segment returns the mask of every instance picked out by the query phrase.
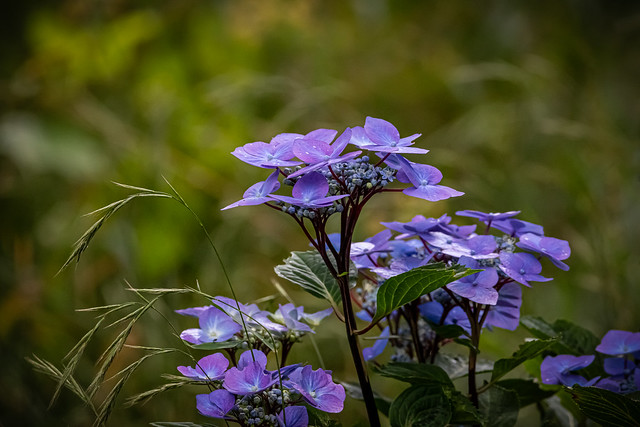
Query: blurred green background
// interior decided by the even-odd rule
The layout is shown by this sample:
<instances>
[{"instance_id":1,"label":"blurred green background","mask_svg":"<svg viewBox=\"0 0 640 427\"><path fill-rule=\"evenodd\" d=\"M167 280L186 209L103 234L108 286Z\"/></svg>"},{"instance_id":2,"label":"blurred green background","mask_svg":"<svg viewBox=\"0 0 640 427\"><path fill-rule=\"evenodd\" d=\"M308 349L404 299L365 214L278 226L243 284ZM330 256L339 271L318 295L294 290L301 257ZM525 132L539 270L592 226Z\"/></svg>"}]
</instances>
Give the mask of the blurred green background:
<instances>
[{"instance_id":1,"label":"blurred green background","mask_svg":"<svg viewBox=\"0 0 640 427\"><path fill-rule=\"evenodd\" d=\"M74 309L131 300L123 281L138 287L179 287L199 283L207 293L229 295L218 264L197 223L178 204L164 200L140 200L124 208L101 230L78 266L55 276L75 241L93 221L83 215L128 194L109 181L165 190L164 175L182 194L210 230L244 302L274 294L272 269L292 250L305 250L307 243L290 218L260 206L220 212L220 208L240 198L246 187L266 177L267 172L241 163L229 154L237 146L257 140L267 141L277 133L362 125L367 115L391 120L404 136L421 132L417 145L432 150L424 159L444 172L443 184L465 192L463 197L433 204L389 193L372 202L359 227L359 240L382 230L379 221L408 221L415 215L437 216L463 209L490 211L523 210L520 218L544 225L547 235L569 240L573 250L568 273L545 263L544 272L556 280L525 289L523 313L570 319L601 335L610 328L639 330L640 216L640 5L634 1L418 1L353 0L347 1L133 1L26 1L3 6L0 69L0 364L0 425L90 425L90 412L67 390L52 409L46 409L55 383L33 371L23 358L35 354L57 363L93 323L93 316ZM167 392L145 406L115 410L112 425L140 425L157 420L204 420L195 413L195 390ZM342 379L355 381L338 321L332 319L316 334L319 347L327 349L324 363ZM162 384L159 375L189 361L183 357L169 356L145 363L124 389L128 395ZM177 341L164 319L151 313L132 334L131 344L176 346ZM483 336L488 355L509 355L526 334L497 332ZM86 385L95 369L93 364L116 330L100 333L81 364L78 380ZM172 309L207 304L201 299L180 295L158 306L179 328L193 327L193 322L170 313ZM362 406L349 400L339 419L349 426L364 414ZM321 302L284 284L296 301L312 310L324 308ZM308 342L298 347L298 357L320 366ZM128 350L115 364L121 368L142 354ZM394 384L376 382L377 390L392 395Z\"/></svg>"}]
</instances>

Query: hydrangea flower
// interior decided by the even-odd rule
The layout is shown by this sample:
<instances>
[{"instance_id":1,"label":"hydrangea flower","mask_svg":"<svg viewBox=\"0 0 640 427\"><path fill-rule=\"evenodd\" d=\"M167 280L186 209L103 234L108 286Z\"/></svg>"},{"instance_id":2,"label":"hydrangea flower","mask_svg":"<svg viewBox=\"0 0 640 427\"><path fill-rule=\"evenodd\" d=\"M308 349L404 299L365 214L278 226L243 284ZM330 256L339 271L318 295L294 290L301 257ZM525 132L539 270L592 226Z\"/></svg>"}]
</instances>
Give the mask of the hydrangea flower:
<instances>
[{"instance_id":1,"label":"hydrangea flower","mask_svg":"<svg viewBox=\"0 0 640 427\"><path fill-rule=\"evenodd\" d=\"M371 117L366 117L364 128L358 127L353 128L353 134L351 143L365 150L386 153L402 153L427 154L428 150L412 147L413 141L418 138L421 134L415 134L404 138L400 138L400 134L395 126L385 120Z\"/></svg>"},{"instance_id":2,"label":"hydrangea flower","mask_svg":"<svg viewBox=\"0 0 640 427\"><path fill-rule=\"evenodd\" d=\"M611 330L606 333L601 342L596 348L598 352L609 355L624 355L640 351L640 332L635 333L621 330Z\"/></svg>"},{"instance_id":3,"label":"hydrangea flower","mask_svg":"<svg viewBox=\"0 0 640 427\"><path fill-rule=\"evenodd\" d=\"M270 168L287 167L299 165L300 161L291 161L294 158L293 147L294 140L303 136L299 134L285 134L275 136L269 144L261 141L245 144L244 146L236 148L231 154L240 160L251 165L263 168Z\"/></svg>"},{"instance_id":4,"label":"hydrangea flower","mask_svg":"<svg viewBox=\"0 0 640 427\"><path fill-rule=\"evenodd\" d=\"M463 195L464 193L445 186L437 185L443 178L442 173L436 168L432 166L414 163L410 163L405 159L398 157L403 165L397 175L398 181L405 183L410 183L414 186L404 189L403 193L410 196L432 201L438 201Z\"/></svg>"},{"instance_id":5,"label":"hydrangea flower","mask_svg":"<svg viewBox=\"0 0 640 427\"><path fill-rule=\"evenodd\" d=\"M519 242L515 245L523 249L533 251L549 258L552 263L559 268L565 271L569 270L569 266L562 261L570 256L571 252L570 247L567 241L550 237L541 236L533 233L526 233L520 236Z\"/></svg>"},{"instance_id":6,"label":"hydrangea flower","mask_svg":"<svg viewBox=\"0 0 640 427\"><path fill-rule=\"evenodd\" d=\"M334 383L330 373L320 368L314 371L310 365L294 370L289 376L287 385L299 392L302 396L304 400L312 406L322 411L332 413L337 413L342 411L346 394L343 386L339 384Z\"/></svg>"},{"instance_id":7,"label":"hydrangea flower","mask_svg":"<svg viewBox=\"0 0 640 427\"><path fill-rule=\"evenodd\" d=\"M293 150L297 158L308 164L308 166L290 174L288 178L294 178L315 170L316 170L341 162L346 162L358 156L362 151L357 151L341 155L351 139L352 131L348 127L336 140L332 145L322 140L312 139L308 136L304 138L296 140Z\"/></svg>"},{"instance_id":8,"label":"hydrangea flower","mask_svg":"<svg viewBox=\"0 0 640 427\"><path fill-rule=\"evenodd\" d=\"M187 366L178 366L177 369L180 373L186 377L198 380L202 380L206 381L211 380L218 380L223 379L225 373L229 365L229 362L223 354L219 353L214 353L200 359L197 363L195 367Z\"/></svg>"},{"instance_id":9,"label":"hydrangea flower","mask_svg":"<svg viewBox=\"0 0 640 427\"><path fill-rule=\"evenodd\" d=\"M199 344L213 342L220 342L227 341L242 329L240 325L234 321L226 314L220 310L214 307L210 307L200 313L199 320L200 329L194 328L183 331L180 336L183 340L193 344Z\"/></svg>"},{"instance_id":10,"label":"hydrangea flower","mask_svg":"<svg viewBox=\"0 0 640 427\"><path fill-rule=\"evenodd\" d=\"M273 195L272 197L286 203L305 208L317 208L331 206L333 202L347 196L346 194L342 195L326 196L329 190L329 185L325 177L321 174L317 172L310 172L298 180L295 184L292 190L292 197L286 196Z\"/></svg>"},{"instance_id":11,"label":"hydrangea flower","mask_svg":"<svg viewBox=\"0 0 640 427\"><path fill-rule=\"evenodd\" d=\"M498 281L498 275L495 269L488 268L478 273L463 277L447 285L447 288L455 293L472 301L482 304L496 305L499 296L498 292L494 287ZM478 269L479 265L474 259L464 256L459 259L459 264L469 268Z\"/></svg>"},{"instance_id":12,"label":"hydrangea flower","mask_svg":"<svg viewBox=\"0 0 640 427\"><path fill-rule=\"evenodd\" d=\"M196 396L196 408L202 415L215 418L232 419L226 416L235 404L235 397L229 391L222 389L217 389L208 394L200 394Z\"/></svg>"},{"instance_id":13,"label":"hydrangea flower","mask_svg":"<svg viewBox=\"0 0 640 427\"><path fill-rule=\"evenodd\" d=\"M495 252L497 245L494 237L489 235L477 235L464 239L458 239L444 233L438 232L431 232L423 238L430 244L439 248L442 253L458 258L464 256L476 259L486 259L499 257Z\"/></svg>"},{"instance_id":14,"label":"hydrangea flower","mask_svg":"<svg viewBox=\"0 0 640 427\"><path fill-rule=\"evenodd\" d=\"M257 363L261 366L263 370L266 369L267 362L268 360L266 355L262 351L255 349L251 349L253 350L248 350L242 353L238 360L237 364L237 368L241 370L253 363Z\"/></svg>"},{"instance_id":15,"label":"hydrangea flower","mask_svg":"<svg viewBox=\"0 0 640 427\"><path fill-rule=\"evenodd\" d=\"M273 198L269 195L280 188L280 184L278 180L279 171L277 168L266 180L255 184L248 188L243 195L243 199L229 205L220 210L224 210L240 206L259 205L273 200Z\"/></svg>"},{"instance_id":16,"label":"hydrangea flower","mask_svg":"<svg viewBox=\"0 0 640 427\"><path fill-rule=\"evenodd\" d=\"M520 308L522 304L522 289L517 283L507 283L500 288L498 300L495 306L491 306L484 325L489 328L494 327L513 331L519 326Z\"/></svg>"},{"instance_id":17,"label":"hydrangea flower","mask_svg":"<svg viewBox=\"0 0 640 427\"><path fill-rule=\"evenodd\" d=\"M529 233L540 235L544 235L544 230L542 226L525 221L513 218L509 218L502 220L495 220L491 223L491 227L499 230L511 236L518 237L524 234Z\"/></svg>"},{"instance_id":18,"label":"hydrangea flower","mask_svg":"<svg viewBox=\"0 0 640 427\"><path fill-rule=\"evenodd\" d=\"M497 220L504 220L512 217L520 213L522 211L512 211L501 213L486 213L474 210L464 210L460 211L457 211L455 215L475 218L481 221L486 223L490 223Z\"/></svg>"},{"instance_id":19,"label":"hydrangea flower","mask_svg":"<svg viewBox=\"0 0 640 427\"><path fill-rule=\"evenodd\" d=\"M239 395L251 395L265 390L275 384L277 379L272 376L270 372L266 371L260 359L255 361L247 362L242 369L233 367L227 371L224 378L223 387L230 392Z\"/></svg>"},{"instance_id":20,"label":"hydrangea flower","mask_svg":"<svg viewBox=\"0 0 640 427\"><path fill-rule=\"evenodd\" d=\"M539 261L532 255L528 253L514 253L502 252L500 255L500 263L499 268L510 278L528 287L532 286L527 281L535 281L542 282L552 280L551 278L547 278L540 275L542 267Z\"/></svg>"},{"instance_id":21,"label":"hydrangea flower","mask_svg":"<svg viewBox=\"0 0 640 427\"><path fill-rule=\"evenodd\" d=\"M586 367L594 361L595 356L591 355L584 356L562 355L557 356L546 356L541 365L541 379L544 384L549 384L564 385L570 387L577 385L585 387L591 386L597 382L599 377L589 380L573 372Z\"/></svg>"}]
</instances>

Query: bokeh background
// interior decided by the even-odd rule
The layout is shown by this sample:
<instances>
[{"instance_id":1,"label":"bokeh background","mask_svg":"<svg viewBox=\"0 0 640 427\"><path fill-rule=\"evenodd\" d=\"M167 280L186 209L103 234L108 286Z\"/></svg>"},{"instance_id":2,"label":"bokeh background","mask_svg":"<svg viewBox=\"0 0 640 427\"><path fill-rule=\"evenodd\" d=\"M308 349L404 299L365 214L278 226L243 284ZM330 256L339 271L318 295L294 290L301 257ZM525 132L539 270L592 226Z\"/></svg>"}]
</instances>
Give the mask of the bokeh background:
<instances>
[{"instance_id":1,"label":"bokeh background","mask_svg":"<svg viewBox=\"0 0 640 427\"><path fill-rule=\"evenodd\" d=\"M75 241L93 221L84 214L129 194L111 181L167 191L163 175L180 191L211 232L244 303L275 294L273 268L292 250L305 250L307 244L291 219L261 206L220 212L220 208L240 198L246 187L266 177L265 171L242 164L229 154L236 146L258 140L267 141L277 133L362 125L367 114L394 122L403 136L422 132L417 145L431 150L426 161L444 171L444 184L465 192L466 196L433 204L389 193L370 204L356 236L362 239L381 230L380 221L408 221L415 215L437 216L463 209L491 211L523 210L520 218L544 225L547 235L569 240L573 250L568 273L545 263L544 272L556 280L525 289L523 313L572 320L600 335L610 328L637 330L640 324L640 225L640 7L636 1L609 0L489 1L485 2L384 0L317 1L261 0L207 1L28 1L6 3L0 25L0 338L0 425L82 426L92 423L89 411L68 391L48 410L55 383L33 371L24 359L32 353L57 363L93 323L93 316L75 309L132 300L124 281L138 287L179 287L199 283L207 293L229 295L220 268L197 223L179 204L164 200L140 200L122 209L98 234L78 266L55 276ZM195 390L167 392L145 406L115 410L112 425L143 425L151 421L205 420L195 413ZM337 320L332 319L315 336L328 368L345 380L355 380ZM177 355L146 362L124 389L130 395L162 384L159 375L189 361ZM130 344L176 346L177 341L163 317L151 313L133 333ZM509 355L527 334L496 331L483 337L488 356ZM78 380L86 385L95 369L93 364L116 330L100 333L80 364ZM207 304L201 299L184 295L169 298L159 307L180 329L195 325L171 313L171 309ZM312 310L324 308L322 303L284 283L294 300ZM353 400L338 419L353 426L364 410ZM298 348L297 357L319 366L308 340ZM115 365L121 368L142 354L127 350ZM377 390L394 394L393 384L376 383Z\"/></svg>"}]
</instances>

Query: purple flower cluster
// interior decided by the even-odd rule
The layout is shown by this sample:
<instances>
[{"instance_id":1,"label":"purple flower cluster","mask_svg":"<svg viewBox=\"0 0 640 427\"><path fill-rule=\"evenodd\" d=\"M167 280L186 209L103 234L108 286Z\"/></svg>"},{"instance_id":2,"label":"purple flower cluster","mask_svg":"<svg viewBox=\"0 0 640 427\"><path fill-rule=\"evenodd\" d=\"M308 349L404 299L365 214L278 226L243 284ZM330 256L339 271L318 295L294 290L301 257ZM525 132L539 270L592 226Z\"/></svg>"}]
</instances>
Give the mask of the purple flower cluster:
<instances>
[{"instance_id":1,"label":"purple flower cluster","mask_svg":"<svg viewBox=\"0 0 640 427\"><path fill-rule=\"evenodd\" d=\"M548 356L544 359L541 365L541 379L544 384L556 384L571 387L575 385L586 386L594 386L623 394L640 391L640 332L633 332L618 330L611 330L606 333L601 342L596 348L597 352L603 355L612 356L603 359L603 371L610 376L602 378L599 376L588 380L575 372L590 365L596 360L595 355L577 356L568 355Z\"/></svg>"},{"instance_id":2,"label":"purple flower cluster","mask_svg":"<svg viewBox=\"0 0 640 427\"><path fill-rule=\"evenodd\" d=\"M194 345L229 342L229 347L241 346L245 348L257 348L265 351L269 351L269 346L265 344L275 341L287 351L291 346L307 333L314 333L313 328L319 325L320 321L332 313L331 308L314 313L305 313L303 307L296 307L292 304L280 305L275 312L263 311L255 304L246 305L237 303L232 299L224 297L217 297L213 299L214 305L176 310L177 313L198 318L199 328L186 329L179 335L183 340Z\"/></svg>"},{"instance_id":3,"label":"purple flower cluster","mask_svg":"<svg viewBox=\"0 0 640 427\"><path fill-rule=\"evenodd\" d=\"M348 128L336 138L338 131L327 129L318 129L306 134L285 133L276 136L269 142L252 142L236 149L231 153L243 162L262 168L276 169L266 180L253 185L245 191L242 199L223 208L263 204L281 209L289 214L312 219L319 215L330 215L336 212L341 212L349 201L369 197L375 193L384 191L386 185L395 180L410 185L402 191L409 196L436 201L458 196L464 193L439 184L443 176L435 167L408 161L401 154L426 154L428 150L412 147L414 141L420 134L402 138L395 126L385 120L367 117L363 127ZM274 194L281 187L278 176L283 178L282 183L293 187L291 196ZM364 152L375 153L381 160L372 163L368 155L360 156ZM356 147L356 151L344 152L349 145Z\"/></svg>"},{"instance_id":4,"label":"purple flower cluster","mask_svg":"<svg viewBox=\"0 0 640 427\"><path fill-rule=\"evenodd\" d=\"M242 426L272 426L307 427L309 420L305 404L324 412L333 413L341 412L344 406L345 392L344 387L333 382L331 372L320 369L314 370L309 366L290 365L276 370L267 370L267 355L259 350L248 350L240 355L234 367L229 368L229 360L221 353L215 353L199 360L194 367L179 366L178 371L186 377L200 381L209 387L210 392L196 395L196 408L204 416L234 421Z\"/></svg>"},{"instance_id":5,"label":"purple flower cluster","mask_svg":"<svg viewBox=\"0 0 640 427\"><path fill-rule=\"evenodd\" d=\"M478 234L474 225L455 225L447 215L437 218L427 218L419 214L407 222L382 222L386 230L367 240L352 244L352 261L360 269L365 285L357 291L363 311L357 317L370 320L376 309L376 293L379 286L387 279L420 266L435 262L462 266L481 271L461 278L418 300L421 317L418 321L423 339L422 347L427 350L434 345L435 335L429 330L440 325L457 325L471 335L471 322L479 322L482 327L495 327L512 330L518 327L522 300L521 284L529 288L532 282L543 282L552 280L541 275L542 267L540 259L545 257L562 270L569 269L562 261L570 256L570 248L566 241L544 236L542 227L514 218L520 212L484 213L476 211L459 211L458 215L476 218L487 225L482 234ZM394 312L386 320L398 338L389 340L396 349L395 360L415 360L416 345L411 343L410 329L405 323L406 313ZM372 359L384 350L381 338L374 347L366 349L366 359ZM489 234L492 229L502 231L502 235Z\"/></svg>"}]
</instances>

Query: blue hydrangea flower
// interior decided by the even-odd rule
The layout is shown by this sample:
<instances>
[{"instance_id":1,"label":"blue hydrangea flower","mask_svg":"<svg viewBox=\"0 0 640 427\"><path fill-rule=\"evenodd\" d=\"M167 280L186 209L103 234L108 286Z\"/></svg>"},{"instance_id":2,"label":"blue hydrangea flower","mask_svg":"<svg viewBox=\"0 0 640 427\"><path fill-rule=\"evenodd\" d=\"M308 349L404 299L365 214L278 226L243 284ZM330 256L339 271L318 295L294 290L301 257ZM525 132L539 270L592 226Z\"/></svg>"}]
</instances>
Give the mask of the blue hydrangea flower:
<instances>
[{"instance_id":1,"label":"blue hydrangea flower","mask_svg":"<svg viewBox=\"0 0 640 427\"><path fill-rule=\"evenodd\" d=\"M277 168L266 180L255 184L248 188L243 195L243 199L229 205L220 210L224 210L240 206L259 205L274 200L270 195L272 193L280 188L280 184L278 180L279 171Z\"/></svg>"},{"instance_id":2,"label":"blue hydrangea flower","mask_svg":"<svg viewBox=\"0 0 640 427\"><path fill-rule=\"evenodd\" d=\"M568 241L550 237L546 237L531 233L526 233L520 236L519 241L515 246L538 253L550 259L553 264L559 268L565 271L569 270L569 266L561 261L570 257L571 251Z\"/></svg>"},{"instance_id":3,"label":"blue hydrangea flower","mask_svg":"<svg viewBox=\"0 0 640 427\"><path fill-rule=\"evenodd\" d=\"M213 342L222 342L228 340L241 330L241 326L223 312L214 307L210 307L203 311L199 317L199 322L200 328L194 328L183 331L180 336L183 340L193 344L199 344Z\"/></svg>"},{"instance_id":4,"label":"blue hydrangea flower","mask_svg":"<svg viewBox=\"0 0 640 427\"><path fill-rule=\"evenodd\" d=\"M288 178L294 178L315 170L321 169L340 162L346 162L358 156L362 151L357 151L341 155L351 139L352 131L348 127L336 140L333 144L320 140L312 139L308 136L297 140L292 148L297 158L308 164L308 166L290 174Z\"/></svg>"},{"instance_id":5,"label":"blue hydrangea flower","mask_svg":"<svg viewBox=\"0 0 640 427\"><path fill-rule=\"evenodd\" d=\"M512 211L501 213L486 213L474 210L463 210L461 211L457 211L455 215L475 218L483 222L488 223L498 220L504 220L512 217L520 213L520 211Z\"/></svg>"},{"instance_id":6,"label":"blue hydrangea flower","mask_svg":"<svg viewBox=\"0 0 640 427\"><path fill-rule=\"evenodd\" d=\"M624 355L640 351L640 332L635 333L621 330L611 330L606 333L601 342L596 348L598 352L609 355Z\"/></svg>"},{"instance_id":7,"label":"blue hydrangea flower","mask_svg":"<svg viewBox=\"0 0 640 427\"><path fill-rule=\"evenodd\" d=\"M317 172L310 172L298 180L294 185L292 191L292 197L273 195L272 197L286 203L305 208L317 208L331 206L333 202L347 196L346 194L325 197L329 190L329 185L325 177L321 174Z\"/></svg>"},{"instance_id":8,"label":"blue hydrangea flower","mask_svg":"<svg viewBox=\"0 0 640 427\"><path fill-rule=\"evenodd\" d=\"M241 369L233 367L227 371L224 378L223 387L230 392L239 395L251 395L265 390L275 384L277 380L269 371L266 371L261 361L249 362Z\"/></svg>"},{"instance_id":9,"label":"blue hydrangea flower","mask_svg":"<svg viewBox=\"0 0 640 427\"><path fill-rule=\"evenodd\" d=\"M223 354L219 353L216 353L209 355L202 358L198 361L195 368L190 366L178 366L177 369L180 373L186 377L198 380L208 381L209 380L218 380L223 379L225 373L229 365L229 362Z\"/></svg>"},{"instance_id":10,"label":"blue hydrangea flower","mask_svg":"<svg viewBox=\"0 0 640 427\"><path fill-rule=\"evenodd\" d=\"M398 181L405 183L411 183L414 187L404 189L403 193L410 196L423 199L430 201L438 201L463 195L464 193L445 186L437 185L443 178L442 173L434 166L412 163L399 156L398 157L403 167L398 171L397 176Z\"/></svg>"},{"instance_id":11,"label":"blue hydrangea flower","mask_svg":"<svg viewBox=\"0 0 640 427\"><path fill-rule=\"evenodd\" d=\"M438 232L433 232L426 235L424 238L428 243L440 249L442 253L458 258L464 256L476 259L488 259L498 257L498 253L493 252L498 248L494 237L489 235L477 235L464 239L455 238L444 233Z\"/></svg>"},{"instance_id":12,"label":"blue hydrangea flower","mask_svg":"<svg viewBox=\"0 0 640 427\"><path fill-rule=\"evenodd\" d=\"M573 372L586 367L594 361L595 356L591 355L582 356L564 355L557 356L546 356L541 365L541 379L544 384L551 384L562 385L570 387L577 385L585 387L593 385L598 381L599 377L589 380Z\"/></svg>"},{"instance_id":13,"label":"blue hydrangea flower","mask_svg":"<svg viewBox=\"0 0 640 427\"><path fill-rule=\"evenodd\" d=\"M376 340L373 346L362 349L364 361L368 361L374 359L382 353L387 345L390 333L389 327L387 325Z\"/></svg>"},{"instance_id":14,"label":"blue hydrangea flower","mask_svg":"<svg viewBox=\"0 0 640 427\"><path fill-rule=\"evenodd\" d=\"M342 411L346 394L343 386L339 384L334 383L330 373L319 368L313 372L311 365L307 365L294 371L289 375L289 379L286 384L300 393L304 400L312 406L322 411L332 413L337 413Z\"/></svg>"},{"instance_id":15,"label":"blue hydrangea flower","mask_svg":"<svg viewBox=\"0 0 640 427\"><path fill-rule=\"evenodd\" d=\"M487 328L496 327L508 330L514 330L519 326L520 308L522 304L522 289L517 283L508 283L503 285L499 292L499 296L496 305L491 307L484 324Z\"/></svg>"},{"instance_id":16,"label":"blue hydrangea flower","mask_svg":"<svg viewBox=\"0 0 640 427\"><path fill-rule=\"evenodd\" d=\"M309 419L308 415L307 410L304 406L287 406L278 416L279 427L305 427L309 426ZM286 425L285 422L285 417L286 419Z\"/></svg>"},{"instance_id":17,"label":"blue hydrangea flower","mask_svg":"<svg viewBox=\"0 0 640 427\"><path fill-rule=\"evenodd\" d=\"M298 134L282 134L273 138L269 144L261 141L245 144L244 146L236 148L231 154L240 160L251 165L263 168L270 168L287 167L299 165L301 162L290 160L294 157L293 148L294 140L303 136Z\"/></svg>"},{"instance_id":18,"label":"blue hydrangea flower","mask_svg":"<svg viewBox=\"0 0 640 427\"><path fill-rule=\"evenodd\" d=\"M500 255L500 263L499 267L508 277L528 287L532 286L527 281L533 281L542 282L552 280L552 278L547 278L540 275L542 267L539 261L532 255L528 253L514 253L502 252Z\"/></svg>"},{"instance_id":19,"label":"blue hydrangea flower","mask_svg":"<svg viewBox=\"0 0 640 427\"><path fill-rule=\"evenodd\" d=\"M413 141L418 138L421 134L416 134L400 139L400 135L396 127L390 123L382 119L367 117L365 121L364 127L354 127L351 140L351 144L355 145L365 150L386 153L401 153L426 154L428 150L412 147Z\"/></svg>"},{"instance_id":20,"label":"blue hydrangea flower","mask_svg":"<svg viewBox=\"0 0 640 427\"><path fill-rule=\"evenodd\" d=\"M495 269L491 268L487 268L480 272L462 278L448 284L447 288L457 294L470 300L481 304L496 305L499 297L498 291L494 287L498 281L498 275ZM474 259L464 256L459 259L459 264L469 268L478 269L479 265Z\"/></svg>"},{"instance_id":21,"label":"blue hydrangea flower","mask_svg":"<svg viewBox=\"0 0 640 427\"><path fill-rule=\"evenodd\" d=\"M540 235L544 235L544 230L542 226L525 221L513 218L509 218L502 220L495 220L491 223L491 227L499 230L510 236L519 237L524 234L529 233Z\"/></svg>"},{"instance_id":22,"label":"blue hydrangea flower","mask_svg":"<svg viewBox=\"0 0 640 427\"><path fill-rule=\"evenodd\" d=\"M205 416L215 418L230 419L232 418L226 416L235 404L235 397L225 389L217 389L208 394L200 394L196 396L196 406L198 411Z\"/></svg>"}]
</instances>

